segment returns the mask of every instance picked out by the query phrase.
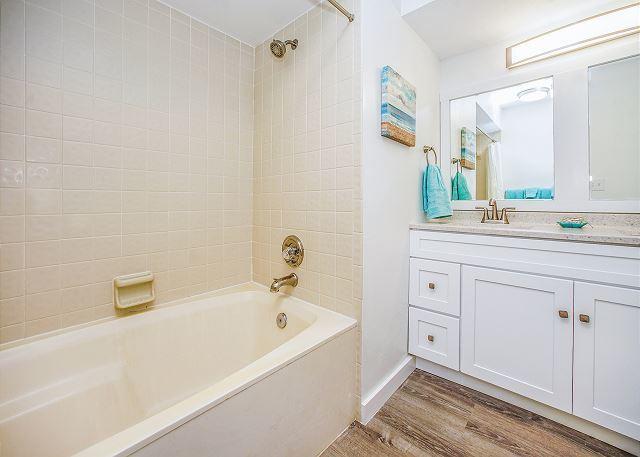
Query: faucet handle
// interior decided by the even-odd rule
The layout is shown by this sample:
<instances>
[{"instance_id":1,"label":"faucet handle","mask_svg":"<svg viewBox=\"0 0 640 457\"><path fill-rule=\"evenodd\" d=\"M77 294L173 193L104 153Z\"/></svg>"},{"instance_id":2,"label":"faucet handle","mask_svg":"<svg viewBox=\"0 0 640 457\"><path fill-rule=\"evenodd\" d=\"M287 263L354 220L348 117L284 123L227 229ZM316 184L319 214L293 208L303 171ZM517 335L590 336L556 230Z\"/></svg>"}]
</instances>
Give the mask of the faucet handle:
<instances>
[{"instance_id":1,"label":"faucet handle","mask_svg":"<svg viewBox=\"0 0 640 457\"><path fill-rule=\"evenodd\" d=\"M300 251L299 250L296 246L292 245L287 247L282 250L282 256L285 261L285 262L289 263L290 262L295 262Z\"/></svg>"},{"instance_id":2,"label":"faucet handle","mask_svg":"<svg viewBox=\"0 0 640 457\"><path fill-rule=\"evenodd\" d=\"M502 208L500 219L506 224L509 224L508 213L510 211L514 211L517 209L514 207L506 207Z\"/></svg>"},{"instance_id":3,"label":"faucet handle","mask_svg":"<svg viewBox=\"0 0 640 457\"><path fill-rule=\"evenodd\" d=\"M294 235L289 235L284 239L282 246L282 257L287 264L292 267L297 267L302 263L304 256L304 249L302 243L298 237Z\"/></svg>"},{"instance_id":4,"label":"faucet handle","mask_svg":"<svg viewBox=\"0 0 640 457\"><path fill-rule=\"evenodd\" d=\"M475 209L481 210L483 211L483 215L482 218L481 223L484 223L486 220L488 216L488 209L485 207L475 207Z\"/></svg>"}]
</instances>

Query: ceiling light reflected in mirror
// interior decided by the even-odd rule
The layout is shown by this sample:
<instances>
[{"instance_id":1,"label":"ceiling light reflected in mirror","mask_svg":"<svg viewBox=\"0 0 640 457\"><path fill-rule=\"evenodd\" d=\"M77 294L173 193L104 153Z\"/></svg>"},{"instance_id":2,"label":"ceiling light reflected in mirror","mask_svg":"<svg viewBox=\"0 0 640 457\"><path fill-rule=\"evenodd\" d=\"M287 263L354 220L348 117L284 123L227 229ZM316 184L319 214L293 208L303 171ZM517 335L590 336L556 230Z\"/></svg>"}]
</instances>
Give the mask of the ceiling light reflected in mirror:
<instances>
[{"instance_id":1,"label":"ceiling light reflected in mirror","mask_svg":"<svg viewBox=\"0 0 640 457\"><path fill-rule=\"evenodd\" d=\"M532 102L541 100L549 96L550 91L549 87L534 87L536 88L531 88L523 90L517 93L517 97L519 101L526 102Z\"/></svg>"}]
</instances>

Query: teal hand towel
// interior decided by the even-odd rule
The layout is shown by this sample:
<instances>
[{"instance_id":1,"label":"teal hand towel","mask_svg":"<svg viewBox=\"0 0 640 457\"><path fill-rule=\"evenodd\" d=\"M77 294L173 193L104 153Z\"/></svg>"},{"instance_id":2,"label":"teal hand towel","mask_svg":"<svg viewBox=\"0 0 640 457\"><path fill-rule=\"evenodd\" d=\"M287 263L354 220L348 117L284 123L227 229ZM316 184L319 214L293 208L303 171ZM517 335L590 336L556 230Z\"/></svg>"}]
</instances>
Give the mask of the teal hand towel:
<instances>
[{"instance_id":1,"label":"teal hand towel","mask_svg":"<svg viewBox=\"0 0 640 457\"><path fill-rule=\"evenodd\" d=\"M525 191L525 199L533 199L537 198L538 193L539 189L534 187L535 188L526 188Z\"/></svg>"},{"instance_id":2,"label":"teal hand towel","mask_svg":"<svg viewBox=\"0 0 640 457\"><path fill-rule=\"evenodd\" d=\"M440 169L437 165L428 165L423 176L423 208L428 218L432 219L446 217L452 215L452 209L448 191L444 185Z\"/></svg>"},{"instance_id":3,"label":"teal hand towel","mask_svg":"<svg viewBox=\"0 0 640 457\"><path fill-rule=\"evenodd\" d=\"M505 199L524 199L525 197L525 193L524 189L507 189L505 192Z\"/></svg>"},{"instance_id":4,"label":"teal hand towel","mask_svg":"<svg viewBox=\"0 0 640 457\"><path fill-rule=\"evenodd\" d=\"M553 199L554 195L554 188L527 188L525 189L507 189L505 192L505 199Z\"/></svg>"},{"instance_id":5,"label":"teal hand towel","mask_svg":"<svg viewBox=\"0 0 640 457\"><path fill-rule=\"evenodd\" d=\"M471 200L472 198L470 191L469 191L467 182L465 177L461 172L457 172L452 180L452 200Z\"/></svg>"},{"instance_id":6,"label":"teal hand towel","mask_svg":"<svg viewBox=\"0 0 640 457\"><path fill-rule=\"evenodd\" d=\"M540 188L538 192L537 198L540 199L553 199L553 188Z\"/></svg>"}]
</instances>

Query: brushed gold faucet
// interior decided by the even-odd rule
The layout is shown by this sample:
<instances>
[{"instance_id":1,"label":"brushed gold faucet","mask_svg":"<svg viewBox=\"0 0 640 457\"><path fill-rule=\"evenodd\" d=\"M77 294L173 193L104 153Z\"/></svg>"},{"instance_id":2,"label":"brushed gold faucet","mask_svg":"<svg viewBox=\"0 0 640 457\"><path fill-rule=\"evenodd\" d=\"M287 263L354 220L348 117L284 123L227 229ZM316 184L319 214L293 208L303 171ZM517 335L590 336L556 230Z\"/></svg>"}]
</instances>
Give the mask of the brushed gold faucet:
<instances>
[{"instance_id":1,"label":"brushed gold faucet","mask_svg":"<svg viewBox=\"0 0 640 457\"><path fill-rule=\"evenodd\" d=\"M491 212L489 215L489 209L484 207L477 207L475 208L483 211L481 223L498 223L509 224L508 211L515 211L515 207L506 207L499 211L496 200L492 198L489 201L489 207Z\"/></svg>"},{"instance_id":2,"label":"brushed gold faucet","mask_svg":"<svg viewBox=\"0 0 640 457\"><path fill-rule=\"evenodd\" d=\"M280 278L274 278L274 279L270 287L270 292L275 293L279 292L280 288L285 285L288 285L294 287L298 286L298 276L294 273L290 274Z\"/></svg>"},{"instance_id":3,"label":"brushed gold faucet","mask_svg":"<svg viewBox=\"0 0 640 457\"><path fill-rule=\"evenodd\" d=\"M497 204L496 200L492 198L492 199L489 200L489 206L491 209L491 215L490 220L498 220L498 211Z\"/></svg>"}]
</instances>

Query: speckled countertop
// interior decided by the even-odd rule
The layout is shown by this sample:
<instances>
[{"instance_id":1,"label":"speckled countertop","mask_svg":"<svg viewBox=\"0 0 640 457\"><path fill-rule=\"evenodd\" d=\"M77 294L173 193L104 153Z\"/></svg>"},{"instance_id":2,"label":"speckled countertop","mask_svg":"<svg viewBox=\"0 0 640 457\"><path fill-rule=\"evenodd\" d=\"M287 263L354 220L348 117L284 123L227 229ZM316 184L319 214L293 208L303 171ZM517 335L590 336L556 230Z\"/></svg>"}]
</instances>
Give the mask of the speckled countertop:
<instances>
[{"instance_id":1,"label":"speckled countertop","mask_svg":"<svg viewBox=\"0 0 640 457\"><path fill-rule=\"evenodd\" d=\"M501 224L481 223L477 213L471 212L456 212L452 218L410 224L410 229L416 229L460 233L480 234L555 240L574 241L592 243L622 245L640 247L640 215L610 215L596 214L582 215L592 224L580 229L564 229L554 222L566 216L575 216L575 214L543 213L514 213L509 225Z\"/></svg>"}]
</instances>

